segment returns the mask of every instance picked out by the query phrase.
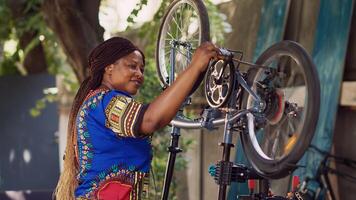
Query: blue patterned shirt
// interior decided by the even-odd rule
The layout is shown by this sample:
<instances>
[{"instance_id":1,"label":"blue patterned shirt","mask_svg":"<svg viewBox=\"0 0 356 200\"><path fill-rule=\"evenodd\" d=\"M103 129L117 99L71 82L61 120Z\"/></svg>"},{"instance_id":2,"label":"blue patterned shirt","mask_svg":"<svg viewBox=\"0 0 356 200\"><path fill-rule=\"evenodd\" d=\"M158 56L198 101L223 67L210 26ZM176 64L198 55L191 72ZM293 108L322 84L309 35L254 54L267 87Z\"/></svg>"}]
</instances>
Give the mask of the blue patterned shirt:
<instances>
[{"instance_id":1,"label":"blue patterned shirt","mask_svg":"<svg viewBox=\"0 0 356 200\"><path fill-rule=\"evenodd\" d=\"M109 181L118 181L121 183L133 186L132 199L137 199L137 195L141 192L145 192L145 186L142 185L143 180L148 174L152 157L150 137L140 135L138 130L142 120L144 112L147 106L137 102L129 94L116 90L98 89L91 92L83 103L78 113L76 121L77 147L79 170L77 177L79 184L75 192L75 197L94 198L98 190L101 186Z\"/></svg>"}]
</instances>

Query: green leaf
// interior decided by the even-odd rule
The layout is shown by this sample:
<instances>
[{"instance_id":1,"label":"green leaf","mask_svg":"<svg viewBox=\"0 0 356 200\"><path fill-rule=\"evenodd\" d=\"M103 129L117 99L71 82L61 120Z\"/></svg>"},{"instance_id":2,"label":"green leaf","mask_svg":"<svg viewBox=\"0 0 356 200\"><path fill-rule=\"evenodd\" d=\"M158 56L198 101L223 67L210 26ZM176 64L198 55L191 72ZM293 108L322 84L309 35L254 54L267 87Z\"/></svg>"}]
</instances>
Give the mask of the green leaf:
<instances>
[{"instance_id":1,"label":"green leaf","mask_svg":"<svg viewBox=\"0 0 356 200\"><path fill-rule=\"evenodd\" d=\"M134 23L133 17L128 17L127 20L128 23Z\"/></svg>"},{"instance_id":2,"label":"green leaf","mask_svg":"<svg viewBox=\"0 0 356 200\"><path fill-rule=\"evenodd\" d=\"M38 100L36 103L36 108L38 109L42 109L46 107L46 104L44 99L40 99L42 100Z\"/></svg>"},{"instance_id":3,"label":"green leaf","mask_svg":"<svg viewBox=\"0 0 356 200\"><path fill-rule=\"evenodd\" d=\"M146 5L147 5L147 2L149 1L145 0L141 0L141 4Z\"/></svg>"},{"instance_id":4,"label":"green leaf","mask_svg":"<svg viewBox=\"0 0 356 200\"><path fill-rule=\"evenodd\" d=\"M33 108L31 109L30 110L30 115L33 117L37 117L41 114L40 110Z\"/></svg>"},{"instance_id":5,"label":"green leaf","mask_svg":"<svg viewBox=\"0 0 356 200\"><path fill-rule=\"evenodd\" d=\"M131 15L137 16L139 11L138 9L134 9L131 13Z\"/></svg>"}]
</instances>

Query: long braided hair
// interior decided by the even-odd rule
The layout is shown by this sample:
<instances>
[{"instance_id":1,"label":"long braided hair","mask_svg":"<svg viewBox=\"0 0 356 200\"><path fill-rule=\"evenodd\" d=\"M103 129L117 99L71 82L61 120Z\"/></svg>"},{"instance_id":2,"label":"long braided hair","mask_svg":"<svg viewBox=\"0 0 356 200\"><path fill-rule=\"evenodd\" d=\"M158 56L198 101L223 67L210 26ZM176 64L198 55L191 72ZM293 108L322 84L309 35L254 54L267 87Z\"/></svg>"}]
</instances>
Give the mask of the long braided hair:
<instances>
[{"instance_id":1,"label":"long braided hair","mask_svg":"<svg viewBox=\"0 0 356 200\"><path fill-rule=\"evenodd\" d=\"M100 44L92 50L89 56L89 76L82 82L78 91L74 99L69 118L67 136L67 142L65 152L63 172L61 174L58 183L54 192L54 198L57 200L75 200L74 192L78 184L78 181L76 177L79 171L77 162L77 158L75 154L75 149L77 144L75 144L76 132L75 124L78 112L82 104L90 92L91 91L96 89L101 85L106 66L116 62L119 59L137 50L142 54L143 60L145 63L144 53L127 39L120 37L113 37Z\"/></svg>"}]
</instances>

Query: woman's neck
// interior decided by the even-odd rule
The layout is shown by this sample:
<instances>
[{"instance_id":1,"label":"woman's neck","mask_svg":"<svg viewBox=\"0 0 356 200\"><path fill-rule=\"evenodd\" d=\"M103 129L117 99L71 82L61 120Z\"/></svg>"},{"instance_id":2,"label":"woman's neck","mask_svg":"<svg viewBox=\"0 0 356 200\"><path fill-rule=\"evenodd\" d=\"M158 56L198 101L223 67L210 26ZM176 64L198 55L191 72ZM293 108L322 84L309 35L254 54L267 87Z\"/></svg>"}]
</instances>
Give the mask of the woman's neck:
<instances>
[{"instance_id":1,"label":"woman's neck","mask_svg":"<svg viewBox=\"0 0 356 200\"><path fill-rule=\"evenodd\" d=\"M111 90L114 89L111 84L107 81L106 80L102 80L101 85L101 87L105 87Z\"/></svg>"}]
</instances>

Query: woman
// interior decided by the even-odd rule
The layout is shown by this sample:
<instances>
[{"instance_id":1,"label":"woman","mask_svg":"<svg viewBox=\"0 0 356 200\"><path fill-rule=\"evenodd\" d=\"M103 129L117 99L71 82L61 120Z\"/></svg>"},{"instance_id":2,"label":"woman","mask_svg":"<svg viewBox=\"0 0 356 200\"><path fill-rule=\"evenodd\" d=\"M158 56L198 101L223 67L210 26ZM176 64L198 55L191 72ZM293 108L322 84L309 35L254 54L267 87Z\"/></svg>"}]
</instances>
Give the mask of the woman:
<instances>
[{"instance_id":1,"label":"woman","mask_svg":"<svg viewBox=\"0 0 356 200\"><path fill-rule=\"evenodd\" d=\"M168 124L173 118L199 76L206 68L210 60L217 56L217 48L209 42L202 44L196 51L188 68L183 71L171 86L165 90L153 101L147 105L142 104L134 100L131 95L135 95L144 81L143 75L145 62L144 54L128 40L120 37L114 37L98 45L89 55L89 76L81 85L75 98L70 116L64 164L64 169L57 186L55 194L57 200L68 199L117 199L121 200L140 199L148 195L146 181L149 170L152 154L151 156L150 136L156 130Z\"/></svg>"}]
</instances>

